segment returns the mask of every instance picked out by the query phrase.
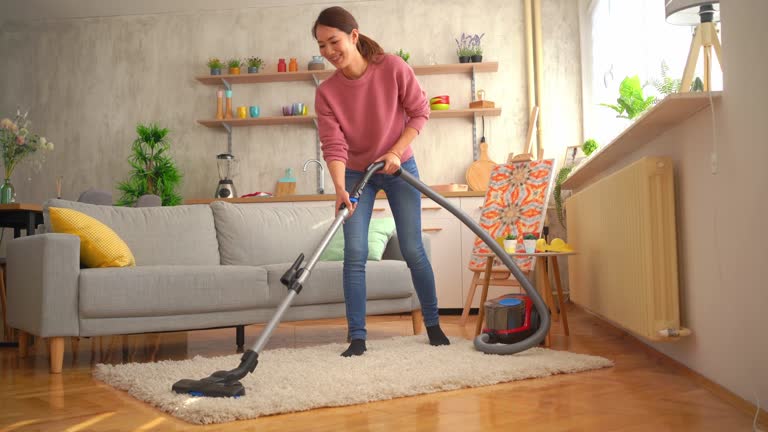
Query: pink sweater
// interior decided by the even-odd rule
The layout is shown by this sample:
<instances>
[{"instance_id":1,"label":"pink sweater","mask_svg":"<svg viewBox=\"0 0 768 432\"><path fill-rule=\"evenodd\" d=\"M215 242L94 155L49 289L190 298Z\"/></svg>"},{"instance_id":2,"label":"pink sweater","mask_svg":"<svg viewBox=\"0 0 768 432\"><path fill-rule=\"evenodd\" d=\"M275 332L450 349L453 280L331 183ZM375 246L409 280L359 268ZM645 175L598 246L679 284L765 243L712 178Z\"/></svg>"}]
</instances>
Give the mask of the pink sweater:
<instances>
[{"instance_id":1,"label":"pink sweater","mask_svg":"<svg viewBox=\"0 0 768 432\"><path fill-rule=\"evenodd\" d=\"M351 169L362 171L371 163L390 149L408 126L420 131L427 121L430 112L425 93L420 86L412 69L398 56L386 54L380 64L370 62L363 76L355 80L347 79L339 69L317 88L315 102L321 146L326 162L341 160ZM410 146L402 153L402 161L408 160L413 153Z\"/></svg>"}]
</instances>

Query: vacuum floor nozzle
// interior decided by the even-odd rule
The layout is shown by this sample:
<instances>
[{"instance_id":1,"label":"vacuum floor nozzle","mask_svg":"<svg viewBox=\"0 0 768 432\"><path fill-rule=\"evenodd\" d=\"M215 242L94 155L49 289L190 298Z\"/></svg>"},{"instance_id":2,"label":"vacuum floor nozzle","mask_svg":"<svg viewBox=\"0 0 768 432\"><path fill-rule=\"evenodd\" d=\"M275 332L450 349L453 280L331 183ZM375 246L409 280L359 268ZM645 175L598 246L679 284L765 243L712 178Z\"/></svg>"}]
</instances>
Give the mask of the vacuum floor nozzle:
<instances>
[{"instance_id":1,"label":"vacuum floor nozzle","mask_svg":"<svg viewBox=\"0 0 768 432\"><path fill-rule=\"evenodd\" d=\"M216 377L208 377L200 380L184 379L178 381L172 386L172 390L177 393L184 394L188 394L194 396L217 397L237 397L245 395L245 387L238 381L230 382L232 381L217 380Z\"/></svg>"}]
</instances>

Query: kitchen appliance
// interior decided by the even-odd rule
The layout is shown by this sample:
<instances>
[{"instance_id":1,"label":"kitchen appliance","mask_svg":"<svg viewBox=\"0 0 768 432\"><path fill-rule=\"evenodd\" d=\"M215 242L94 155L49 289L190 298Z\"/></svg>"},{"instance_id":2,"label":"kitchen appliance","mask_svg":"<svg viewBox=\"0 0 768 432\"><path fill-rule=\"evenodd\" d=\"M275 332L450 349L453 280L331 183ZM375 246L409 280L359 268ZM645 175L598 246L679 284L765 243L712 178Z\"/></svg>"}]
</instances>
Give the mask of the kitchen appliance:
<instances>
[{"instance_id":1,"label":"kitchen appliance","mask_svg":"<svg viewBox=\"0 0 768 432\"><path fill-rule=\"evenodd\" d=\"M239 173L239 161L231 154L225 153L217 155L217 163L219 179L215 194L215 198L236 198L237 195L233 180Z\"/></svg>"}]
</instances>

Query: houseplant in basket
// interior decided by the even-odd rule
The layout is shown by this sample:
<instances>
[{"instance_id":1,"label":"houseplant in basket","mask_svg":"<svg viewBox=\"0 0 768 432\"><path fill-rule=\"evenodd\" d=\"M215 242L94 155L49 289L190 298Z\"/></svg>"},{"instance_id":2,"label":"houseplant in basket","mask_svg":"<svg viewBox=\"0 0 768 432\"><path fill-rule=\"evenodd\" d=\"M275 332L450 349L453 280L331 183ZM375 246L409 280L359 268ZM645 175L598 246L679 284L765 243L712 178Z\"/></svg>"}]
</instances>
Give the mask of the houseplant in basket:
<instances>
[{"instance_id":1,"label":"houseplant in basket","mask_svg":"<svg viewBox=\"0 0 768 432\"><path fill-rule=\"evenodd\" d=\"M0 147L2 154L4 169L4 182L0 188L0 203L10 203L15 201L15 191L10 178L17 164L28 158L33 162L33 167L39 169L42 163L44 151L50 151L54 150L54 144L42 136L32 133L29 128L31 123L27 118L29 112L22 113L18 109L14 120L7 118L0 119ZM34 155L40 158L30 158Z\"/></svg>"}]
</instances>

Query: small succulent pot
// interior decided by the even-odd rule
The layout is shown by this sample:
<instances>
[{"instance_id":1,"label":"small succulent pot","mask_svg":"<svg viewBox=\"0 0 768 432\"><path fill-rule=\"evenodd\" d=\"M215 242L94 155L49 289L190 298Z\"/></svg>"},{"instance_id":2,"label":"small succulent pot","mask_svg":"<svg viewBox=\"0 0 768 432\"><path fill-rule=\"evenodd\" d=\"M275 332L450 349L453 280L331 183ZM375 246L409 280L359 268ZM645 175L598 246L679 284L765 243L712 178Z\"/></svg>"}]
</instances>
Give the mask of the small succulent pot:
<instances>
[{"instance_id":1,"label":"small succulent pot","mask_svg":"<svg viewBox=\"0 0 768 432\"><path fill-rule=\"evenodd\" d=\"M459 62L462 63L469 63L471 59L471 57L469 56L459 56Z\"/></svg>"},{"instance_id":2,"label":"small succulent pot","mask_svg":"<svg viewBox=\"0 0 768 432\"><path fill-rule=\"evenodd\" d=\"M471 61L474 63L478 63L482 62L482 55L472 55L471 57Z\"/></svg>"},{"instance_id":3,"label":"small succulent pot","mask_svg":"<svg viewBox=\"0 0 768 432\"><path fill-rule=\"evenodd\" d=\"M210 70L210 74L213 75L221 75L221 68L211 68Z\"/></svg>"},{"instance_id":4,"label":"small succulent pot","mask_svg":"<svg viewBox=\"0 0 768 432\"><path fill-rule=\"evenodd\" d=\"M536 239L524 239L523 241L526 254L527 253L535 253L536 251Z\"/></svg>"},{"instance_id":5,"label":"small succulent pot","mask_svg":"<svg viewBox=\"0 0 768 432\"><path fill-rule=\"evenodd\" d=\"M503 244L504 250L508 253L514 253L516 250L517 239L505 239L503 240Z\"/></svg>"},{"instance_id":6,"label":"small succulent pot","mask_svg":"<svg viewBox=\"0 0 768 432\"><path fill-rule=\"evenodd\" d=\"M236 75L240 74L240 67L236 67L232 68L233 67L229 68L229 74L232 75Z\"/></svg>"},{"instance_id":7,"label":"small succulent pot","mask_svg":"<svg viewBox=\"0 0 768 432\"><path fill-rule=\"evenodd\" d=\"M259 71L259 67L248 66L248 73L258 73Z\"/></svg>"}]
</instances>

